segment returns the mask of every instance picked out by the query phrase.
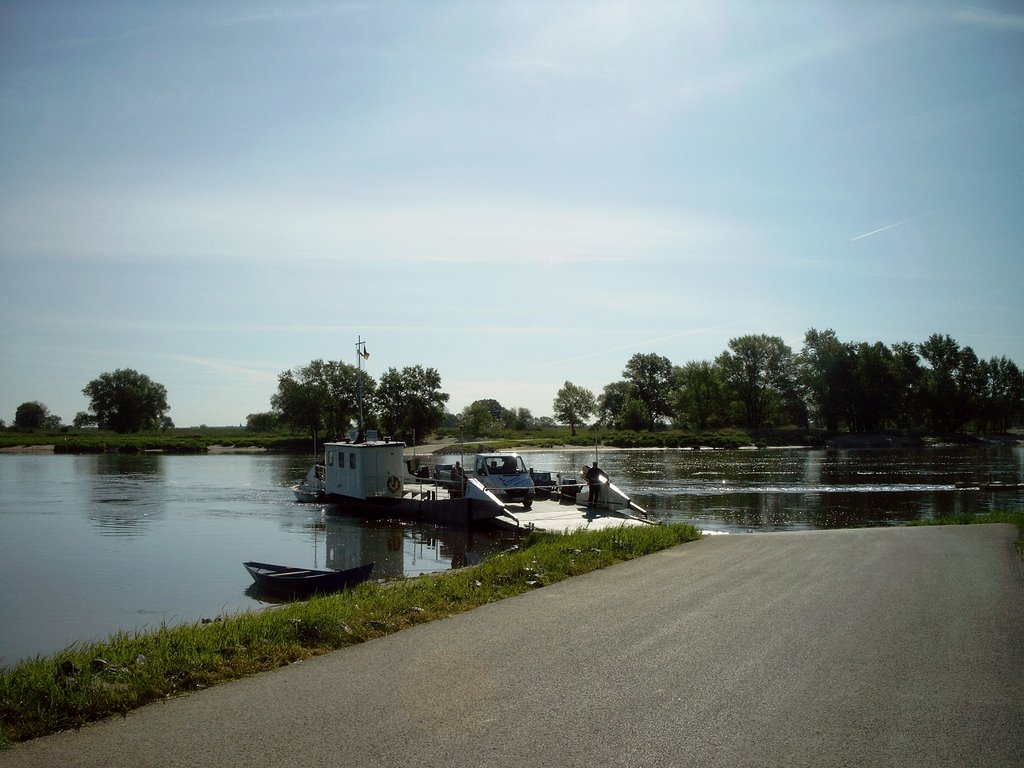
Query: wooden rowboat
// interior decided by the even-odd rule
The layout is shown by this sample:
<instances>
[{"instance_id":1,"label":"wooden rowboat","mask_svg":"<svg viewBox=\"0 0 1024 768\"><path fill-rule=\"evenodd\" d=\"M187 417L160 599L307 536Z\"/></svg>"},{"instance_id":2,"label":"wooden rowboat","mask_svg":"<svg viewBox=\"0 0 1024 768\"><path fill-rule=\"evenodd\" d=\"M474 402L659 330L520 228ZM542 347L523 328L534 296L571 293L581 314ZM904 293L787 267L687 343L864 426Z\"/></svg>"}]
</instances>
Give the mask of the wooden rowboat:
<instances>
[{"instance_id":1,"label":"wooden rowboat","mask_svg":"<svg viewBox=\"0 0 1024 768\"><path fill-rule=\"evenodd\" d=\"M344 570L325 570L305 569L252 561L242 563L260 590L276 595L291 597L301 597L319 593L327 593L349 588L368 579L374 567L374 562Z\"/></svg>"}]
</instances>

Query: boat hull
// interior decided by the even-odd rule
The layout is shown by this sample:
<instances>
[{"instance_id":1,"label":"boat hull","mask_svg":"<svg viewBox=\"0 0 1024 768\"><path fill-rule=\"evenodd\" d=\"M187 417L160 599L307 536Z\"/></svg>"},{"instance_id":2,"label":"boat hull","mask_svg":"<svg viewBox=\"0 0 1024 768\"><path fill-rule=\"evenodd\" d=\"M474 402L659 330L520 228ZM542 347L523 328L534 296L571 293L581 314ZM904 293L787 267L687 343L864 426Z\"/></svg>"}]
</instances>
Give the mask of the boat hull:
<instances>
[{"instance_id":1,"label":"boat hull","mask_svg":"<svg viewBox=\"0 0 1024 768\"><path fill-rule=\"evenodd\" d=\"M338 512L369 515L377 517L394 517L417 522L425 522L452 525L470 526L490 520L503 512L502 507L483 500L467 498L431 498L428 493L417 497L373 497L362 499L330 494L326 500L333 504Z\"/></svg>"},{"instance_id":2,"label":"boat hull","mask_svg":"<svg viewBox=\"0 0 1024 768\"><path fill-rule=\"evenodd\" d=\"M305 488L300 485L294 485L291 489L298 503L317 503L323 501L325 495L322 491Z\"/></svg>"},{"instance_id":3,"label":"boat hull","mask_svg":"<svg viewBox=\"0 0 1024 768\"><path fill-rule=\"evenodd\" d=\"M293 597L307 597L311 595L335 592L354 586L370 578L374 566L373 562L345 570L326 570L304 569L247 560L243 565L253 579L257 588L274 596Z\"/></svg>"}]
</instances>

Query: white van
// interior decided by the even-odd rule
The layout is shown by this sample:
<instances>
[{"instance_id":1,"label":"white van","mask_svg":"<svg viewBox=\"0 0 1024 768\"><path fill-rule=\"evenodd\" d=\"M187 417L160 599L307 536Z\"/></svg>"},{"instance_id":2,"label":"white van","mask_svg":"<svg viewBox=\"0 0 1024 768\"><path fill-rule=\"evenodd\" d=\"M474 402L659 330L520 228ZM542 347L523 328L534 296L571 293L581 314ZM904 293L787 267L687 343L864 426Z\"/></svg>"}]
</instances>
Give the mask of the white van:
<instances>
[{"instance_id":1,"label":"white van","mask_svg":"<svg viewBox=\"0 0 1024 768\"><path fill-rule=\"evenodd\" d=\"M483 485L503 501L522 503L525 508L530 509L535 495L535 487L523 459L516 453L491 453L489 454L477 454L474 461L473 472Z\"/></svg>"}]
</instances>

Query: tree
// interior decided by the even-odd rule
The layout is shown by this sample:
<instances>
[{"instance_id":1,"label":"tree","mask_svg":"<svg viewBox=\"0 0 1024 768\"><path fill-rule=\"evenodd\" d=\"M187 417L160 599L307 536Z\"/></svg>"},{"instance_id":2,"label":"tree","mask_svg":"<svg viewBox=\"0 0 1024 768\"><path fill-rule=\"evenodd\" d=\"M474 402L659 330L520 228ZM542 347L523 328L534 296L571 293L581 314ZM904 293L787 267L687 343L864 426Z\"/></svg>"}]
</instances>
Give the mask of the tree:
<instances>
[{"instance_id":1,"label":"tree","mask_svg":"<svg viewBox=\"0 0 1024 768\"><path fill-rule=\"evenodd\" d=\"M246 429L255 432L270 432L276 429L279 421L278 414L272 411L250 414L246 418Z\"/></svg>"},{"instance_id":2,"label":"tree","mask_svg":"<svg viewBox=\"0 0 1024 768\"><path fill-rule=\"evenodd\" d=\"M837 432L841 421L847 408L852 376L851 350L848 346L840 342L835 332L830 329L820 332L813 328L805 333L803 349L796 359L796 368L799 385L811 410L811 415L830 432Z\"/></svg>"},{"instance_id":3,"label":"tree","mask_svg":"<svg viewBox=\"0 0 1024 768\"><path fill-rule=\"evenodd\" d=\"M436 369L417 365L399 370L390 367L382 376L376 392L376 400L382 426L387 432L407 438L423 438L441 426L445 417L445 404L449 398L448 394L440 391L441 379Z\"/></svg>"},{"instance_id":4,"label":"tree","mask_svg":"<svg viewBox=\"0 0 1024 768\"><path fill-rule=\"evenodd\" d=\"M506 429L514 431L524 431L532 429L535 423L535 419L529 409L522 407L504 409L502 417L502 422Z\"/></svg>"},{"instance_id":5,"label":"tree","mask_svg":"<svg viewBox=\"0 0 1024 768\"><path fill-rule=\"evenodd\" d=\"M716 360L726 385L742 406L746 425L755 429L765 425L773 411L783 400L792 387L792 351L781 338L762 334L745 336L731 339L728 344L730 350L719 355Z\"/></svg>"},{"instance_id":6,"label":"tree","mask_svg":"<svg viewBox=\"0 0 1024 768\"><path fill-rule=\"evenodd\" d=\"M556 395L553 405L554 417L563 424L569 424L571 428L571 435L577 435L576 427L582 424L596 409L596 400L594 394L589 390L566 381Z\"/></svg>"},{"instance_id":7,"label":"tree","mask_svg":"<svg viewBox=\"0 0 1024 768\"><path fill-rule=\"evenodd\" d=\"M958 432L973 417L978 396L984 389L983 377L977 357L970 347L962 347L948 335L933 334L928 340L918 346L919 353L929 366L924 375L924 396L932 428L939 432Z\"/></svg>"},{"instance_id":8,"label":"tree","mask_svg":"<svg viewBox=\"0 0 1024 768\"><path fill-rule=\"evenodd\" d=\"M37 401L31 401L20 404L16 410L14 426L21 429L59 429L61 421L58 416L51 415L45 405Z\"/></svg>"},{"instance_id":9,"label":"tree","mask_svg":"<svg viewBox=\"0 0 1024 768\"><path fill-rule=\"evenodd\" d=\"M295 371L285 371L279 375L278 390L271 398L271 404L281 420L297 428L308 429L315 442L323 424L322 395L312 384L301 380L300 368Z\"/></svg>"},{"instance_id":10,"label":"tree","mask_svg":"<svg viewBox=\"0 0 1024 768\"><path fill-rule=\"evenodd\" d=\"M632 395L644 403L649 417L648 428L654 430L661 419L672 414L671 397L674 381L674 366L668 358L653 353L635 355L628 361L623 373L624 379L632 386Z\"/></svg>"},{"instance_id":11,"label":"tree","mask_svg":"<svg viewBox=\"0 0 1024 768\"><path fill-rule=\"evenodd\" d=\"M322 427L330 437L339 438L359 415L360 387L362 391L363 414L372 414L376 384L368 374L347 363L317 359L304 366L279 374L278 392L271 398L271 404L282 420L297 427L309 429L314 440Z\"/></svg>"},{"instance_id":12,"label":"tree","mask_svg":"<svg viewBox=\"0 0 1024 768\"><path fill-rule=\"evenodd\" d=\"M111 373L104 373L89 383L82 391L90 400L90 408L100 428L109 429L122 434L157 428L169 409L166 387L153 381L147 376L132 369L119 369Z\"/></svg>"},{"instance_id":13,"label":"tree","mask_svg":"<svg viewBox=\"0 0 1024 768\"><path fill-rule=\"evenodd\" d=\"M492 414L493 409L488 404L497 401L477 400L464 408L460 416L460 425L462 433L467 437L488 436L491 432L496 419Z\"/></svg>"},{"instance_id":14,"label":"tree","mask_svg":"<svg viewBox=\"0 0 1024 768\"><path fill-rule=\"evenodd\" d=\"M502 421L506 410L496 399L482 399L474 401L473 405L486 410L493 421Z\"/></svg>"},{"instance_id":15,"label":"tree","mask_svg":"<svg viewBox=\"0 0 1024 768\"><path fill-rule=\"evenodd\" d=\"M73 422L73 426L78 429L88 426L96 426L96 417L94 414L90 414L84 411L79 411L74 418Z\"/></svg>"},{"instance_id":16,"label":"tree","mask_svg":"<svg viewBox=\"0 0 1024 768\"><path fill-rule=\"evenodd\" d=\"M980 367L985 378L984 392L981 399L979 416L982 428L1003 432L1007 431L1012 425L1015 417L1019 416L1024 406L1024 375L1014 362L1001 355L981 362Z\"/></svg>"},{"instance_id":17,"label":"tree","mask_svg":"<svg viewBox=\"0 0 1024 768\"><path fill-rule=\"evenodd\" d=\"M908 429L919 423L919 415L923 406L922 395L923 369L914 344L910 342L899 342L891 345L891 366L890 377L893 384L893 416L898 427L904 429Z\"/></svg>"},{"instance_id":18,"label":"tree","mask_svg":"<svg viewBox=\"0 0 1024 768\"><path fill-rule=\"evenodd\" d=\"M707 361L687 363L676 371L676 388L673 395L673 404L677 421L686 423L696 429L703 430L724 420L725 407L726 401L723 382L717 368Z\"/></svg>"},{"instance_id":19,"label":"tree","mask_svg":"<svg viewBox=\"0 0 1024 768\"><path fill-rule=\"evenodd\" d=\"M638 431L647 428L651 422L650 414L644 401L636 397L631 396L627 397L620 415L620 426L622 429Z\"/></svg>"},{"instance_id":20,"label":"tree","mask_svg":"<svg viewBox=\"0 0 1024 768\"><path fill-rule=\"evenodd\" d=\"M598 423L618 428L627 399L631 393L631 385L625 381L619 381L608 384L604 387L601 395L597 397L596 411L598 419Z\"/></svg>"},{"instance_id":21,"label":"tree","mask_svg":"<svg viewBox=\"0 0 1024 768\"><path fill-rule=\"evenodd\" d=\"M851 431L863 433L877 432L896 417L899 385L894 375L894 363L892 351L879 341L871 345L863 342L852 348L853 368L848 411L848 421Z\"/></svg>"}]
</instances>

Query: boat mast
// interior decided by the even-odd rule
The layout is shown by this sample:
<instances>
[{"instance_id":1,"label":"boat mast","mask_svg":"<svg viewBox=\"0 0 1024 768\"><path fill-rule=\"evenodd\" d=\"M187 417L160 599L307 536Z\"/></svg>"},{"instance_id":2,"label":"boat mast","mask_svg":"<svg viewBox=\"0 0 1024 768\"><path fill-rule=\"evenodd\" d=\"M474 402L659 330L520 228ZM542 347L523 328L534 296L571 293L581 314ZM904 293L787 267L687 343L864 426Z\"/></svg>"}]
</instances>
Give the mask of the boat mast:
<instances>
[{"instance_id":1,"label":"boat mast","mask_svg":"<svg viewBox=\"0 0 1024 768\"><path fill-rule=\"evenodd\" d=\"M363 402L362 362L369 356L365 348L365 343L359 335L356 346L357 356L357 382L359 417L359 433L362 437L365 433Z\"/></svg>"}]
</instances>

